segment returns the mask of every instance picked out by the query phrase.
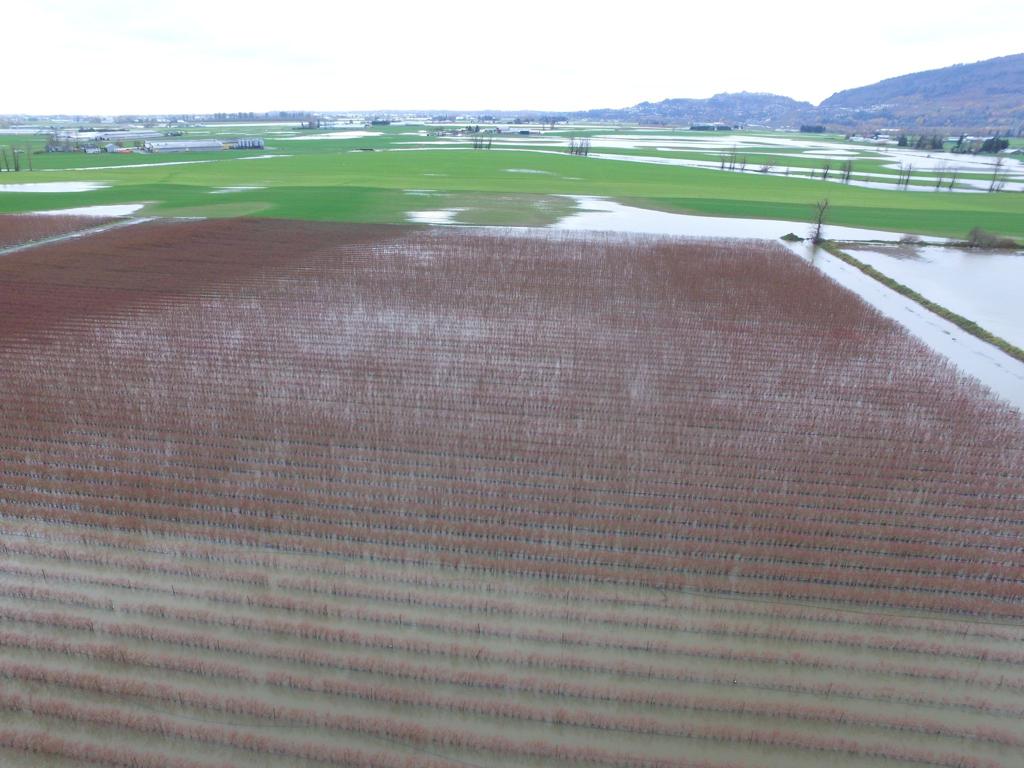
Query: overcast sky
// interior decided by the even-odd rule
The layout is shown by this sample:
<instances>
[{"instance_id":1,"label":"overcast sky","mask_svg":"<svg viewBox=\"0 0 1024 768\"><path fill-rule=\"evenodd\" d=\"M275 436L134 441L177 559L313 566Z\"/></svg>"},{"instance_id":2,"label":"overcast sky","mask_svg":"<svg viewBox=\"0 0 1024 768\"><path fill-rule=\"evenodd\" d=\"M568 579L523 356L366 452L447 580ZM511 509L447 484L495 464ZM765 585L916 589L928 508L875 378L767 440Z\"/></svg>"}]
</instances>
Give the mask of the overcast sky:
<instances>
[{"instance_id":1,"label":"overcast sky","mask_svg":"<svg viewBox=\"0 0 1024 768\"><path fill-rule=\"evenodd\" d=\"M185 0L21 0L4 9L2 19L0 113L174 113L281 110L509 109L569 110L623 106L675 97L706 97L722 91L767 91L817 103L837 90L868 84L886 77L1024 51L1024 3L999 0L918 3L872 0L843 4L826 0L776 0L772 2L703 2L508 0L497 2L371 0L360 4L298 0L271 3Z\"/></svg>"}]
</instances>

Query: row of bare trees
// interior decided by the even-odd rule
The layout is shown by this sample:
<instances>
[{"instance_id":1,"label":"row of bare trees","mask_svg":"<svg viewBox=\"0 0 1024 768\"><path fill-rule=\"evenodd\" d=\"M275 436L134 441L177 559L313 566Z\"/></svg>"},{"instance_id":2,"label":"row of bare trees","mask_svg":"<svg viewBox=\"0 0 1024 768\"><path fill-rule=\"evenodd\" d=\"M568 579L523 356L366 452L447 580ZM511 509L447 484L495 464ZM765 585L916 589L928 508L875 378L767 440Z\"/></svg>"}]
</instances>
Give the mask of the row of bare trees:
<instances>
[{"instance_id":1,"label":"row of bare trees","mask_svg":"<svg viewBox=\"0 0 1024 768\"><path fill-rule=\"evenodd\" d=\"M32 150L27 144L23 150L13 146L7 147L0 147L0 172L17 172L24 170L32 171Z\"/></svg>"},{"instance_id":2,"label":"row of bare trees","mask_svg":"<svg viewBox=\"0 0 1024 768\"><path fill-rule=\"evenodd\" d=\"M583 156L588 156L591 148L591 139L588 137L571 137L568 150L570 155Z\"/></svg>"}]
</instances>

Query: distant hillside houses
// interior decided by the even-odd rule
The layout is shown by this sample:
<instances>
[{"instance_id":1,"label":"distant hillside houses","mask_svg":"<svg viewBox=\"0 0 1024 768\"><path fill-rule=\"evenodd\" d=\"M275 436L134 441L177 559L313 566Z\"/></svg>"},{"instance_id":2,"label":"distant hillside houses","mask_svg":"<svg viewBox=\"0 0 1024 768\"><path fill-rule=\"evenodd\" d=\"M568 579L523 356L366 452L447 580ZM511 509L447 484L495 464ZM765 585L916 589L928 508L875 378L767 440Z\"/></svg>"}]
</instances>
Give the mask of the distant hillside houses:
<instances>
[{"instance_id":1,"label":"distant hillside houses","mask_svg":"<svg viewBox=\"0 0 1024 768\"><path fill-rule=\"evenodd\" d=\"M203 152L220 151L230 149L264 149L264 142L262 138L237 138L224 140L179 140L149 141L144 144L144 149L149 152L159 153Z\"/></svg>"}]
</instances>

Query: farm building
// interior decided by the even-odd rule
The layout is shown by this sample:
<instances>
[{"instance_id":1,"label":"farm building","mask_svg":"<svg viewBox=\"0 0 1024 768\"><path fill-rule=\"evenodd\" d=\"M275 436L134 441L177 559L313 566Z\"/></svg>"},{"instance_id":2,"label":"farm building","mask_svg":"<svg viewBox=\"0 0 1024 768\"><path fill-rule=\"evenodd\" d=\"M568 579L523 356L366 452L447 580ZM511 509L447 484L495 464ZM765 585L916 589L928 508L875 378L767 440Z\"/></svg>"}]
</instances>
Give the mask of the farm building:
<instances>
[{"instance_id":1,"label":"farm building","mask_svg":"<svg viewBox=\"0 0 1024 768\"><path fill-rule=\"evenodd\" d=\"M249 137L245 138L228 139L224 143L225 149L264 149L264 141L262 138Z\"/></svg>"},{"instance_id":2,"label":"farm building","mask_svg":"<svg viewBox=\"0 0 1024 768\"><path fill-rule=\"evenodd\" d=\"M225 148L225 144L218 140L182 140L178 141L150 141L145 143L145 149L150 152L158 152L162 153L171 152L221 151Z\"/></svg>"}]
</instances>

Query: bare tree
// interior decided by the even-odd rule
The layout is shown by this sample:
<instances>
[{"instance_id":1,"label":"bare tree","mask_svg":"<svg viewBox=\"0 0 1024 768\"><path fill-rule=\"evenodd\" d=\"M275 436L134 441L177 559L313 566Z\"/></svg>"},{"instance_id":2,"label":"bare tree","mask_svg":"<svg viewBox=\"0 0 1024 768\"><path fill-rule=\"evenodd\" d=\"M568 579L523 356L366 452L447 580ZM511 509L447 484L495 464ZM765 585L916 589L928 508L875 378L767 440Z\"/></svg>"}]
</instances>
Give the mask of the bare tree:
<instances>
[{"instance_id":1,"label":"bare tree","mask_svg":"<svg viewBox=\"0 0 1024 768\"><path fill-rule=\"evenodd\" d=\"M1005 177L1002 170L1004 160L1002 157L998 157L994 165L988 192L998 192L1002 190L1005 184Z\"/></svg>"},{"instance_id":2,"label":"bare tree","mask_svg":"<svg viewBox=\"0 0 1024 768\"><path fill-rule=\"evenodd\" d=\"M913 171L913 166L908 163L905 164L901 162L899 169L897 187L905 190L909 188L909 186Z\"/></svg>"},{"instance_id":3,"label":"bare tree","mask_svg":"<svg viewBox=\"0 0 1024 768\"><path fill-rule=\"evenodd\" d=\"M569 153L573 155L586 156L589 154L590 146L590 137L570 137Z\"/></svg>"},{"instance_id":4,"label":"bare tree","mask_svg":"<svg viewBox=\"0 0 1024 768\"><path fill-rule=\"evenodd\" d=\"M824 240L823 233L825 223L830 204L827 198L816 203L816 209L811 232L811 239L814 244L819 244Z\"/></svg>"},{"instance_id":5,"label":"bare tree","mask_svg":"<svg viewBox=\"0 0 1024 768\"><path fill-rule=\"evenodd\" d=\"M828 180L829 175L832 167L831 162L826 160L822 165L822 176L823 180Z\"/></svg>"},{"instance_id":6,"label":"bare tree","mask_svg":"<svg viewBox=\"0 0 1024 768\"><path fill-rule=\"evenodd\" d=\"M844 184L849 184L852 174L853 168L853 164L852 160L847 160L841 167L841 179Z\"/></svg>"}]
</instances>

